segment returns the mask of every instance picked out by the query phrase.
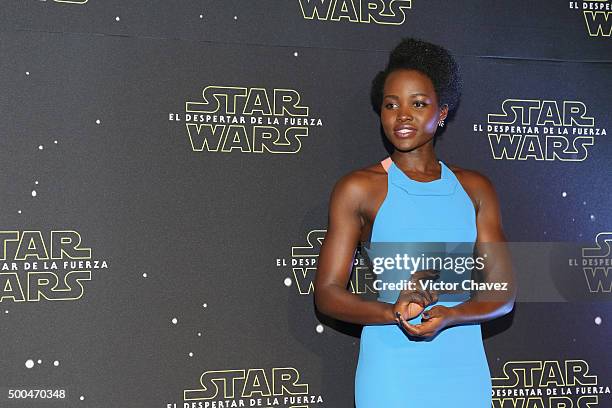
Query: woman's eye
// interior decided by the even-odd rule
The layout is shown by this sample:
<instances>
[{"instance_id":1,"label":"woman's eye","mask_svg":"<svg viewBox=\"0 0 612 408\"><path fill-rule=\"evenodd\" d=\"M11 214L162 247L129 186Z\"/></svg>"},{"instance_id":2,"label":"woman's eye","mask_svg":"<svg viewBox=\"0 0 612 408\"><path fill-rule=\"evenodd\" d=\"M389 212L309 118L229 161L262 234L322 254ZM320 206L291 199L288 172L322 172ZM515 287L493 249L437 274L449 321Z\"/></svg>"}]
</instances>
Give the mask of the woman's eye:
<instances>
[{"instance_id":1,"label":"woman's eye","mask_svg":"<svg viewBox=\"0 0 612 408\"><path fill-rule=\"evenodd\" d=\"M397 106L395 105L397 104L391 103L387 103L385 106L386 109L392 109Z\"/></svg>"},{"instance_id":2,"label":"woman's eye","mask_svg":"<svg viewBox=\"0 0 612 408\"><path fill-rule=\"evenodd\" d=\"M420 101L417 101L414 103L416 107L424 107L428 105L424 102Z\"/></svg>"}]
</instances>

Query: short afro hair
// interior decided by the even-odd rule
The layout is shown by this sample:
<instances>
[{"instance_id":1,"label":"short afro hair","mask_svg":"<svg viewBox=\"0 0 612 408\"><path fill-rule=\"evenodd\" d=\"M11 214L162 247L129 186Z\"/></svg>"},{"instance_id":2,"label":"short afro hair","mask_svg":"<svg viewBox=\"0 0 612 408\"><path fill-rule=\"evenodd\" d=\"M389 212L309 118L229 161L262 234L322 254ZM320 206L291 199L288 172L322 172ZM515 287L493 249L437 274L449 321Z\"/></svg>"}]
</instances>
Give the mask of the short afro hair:
<instances>
[{"instance_id":1,"label":"short afro hair","mask_svg":"<svg viewBox=\"0 0 612 408\"><path fill-rule=\"evenodd\" d=\"M385 70L378 73L373 80L370 95L373 109L380 115L385 81L388 75L392 72L399 69L409 69L417 70L429 77L433 84L440 106L447 105L450 113L454 111L459 102L462 85L458 65L448 50L440 46L414 38L405 38L392 50Z\"/></svg>"}]
</instances>

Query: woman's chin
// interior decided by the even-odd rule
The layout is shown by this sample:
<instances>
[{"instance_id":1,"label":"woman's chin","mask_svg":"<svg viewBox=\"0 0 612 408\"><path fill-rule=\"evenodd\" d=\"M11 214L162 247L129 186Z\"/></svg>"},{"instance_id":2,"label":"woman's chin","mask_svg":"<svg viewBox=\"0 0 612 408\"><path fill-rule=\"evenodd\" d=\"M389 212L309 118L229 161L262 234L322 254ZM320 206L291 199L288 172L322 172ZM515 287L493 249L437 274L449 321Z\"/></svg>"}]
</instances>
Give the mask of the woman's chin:
<instances>
[{"instance_id":1,"label":"woman's chin","mask_svg":"<svg viewBox=\"0 0 612 408\"><path fill-rule=\"evenodd\" d=\"M404 152L412 150L415 148L415 144L413 140L404 140L392 139L394 140L390 140L391 144L393 145L396 150Z\"/></svg>"},{"instance_id":2,"label":"woman's chin","mask_svg":"<svg viewBox=\"0 0 612 408\"><path fill-rule=\"evenodd\" d=\"M428 141L433 141L433 136L428 140L423 140L412 137L408 138L399 138L395 137L388 138L387 136L387 140L393 145L396 150L403 152L408 152L422 146L426 145Z\"/></svg>"}]
</instances>

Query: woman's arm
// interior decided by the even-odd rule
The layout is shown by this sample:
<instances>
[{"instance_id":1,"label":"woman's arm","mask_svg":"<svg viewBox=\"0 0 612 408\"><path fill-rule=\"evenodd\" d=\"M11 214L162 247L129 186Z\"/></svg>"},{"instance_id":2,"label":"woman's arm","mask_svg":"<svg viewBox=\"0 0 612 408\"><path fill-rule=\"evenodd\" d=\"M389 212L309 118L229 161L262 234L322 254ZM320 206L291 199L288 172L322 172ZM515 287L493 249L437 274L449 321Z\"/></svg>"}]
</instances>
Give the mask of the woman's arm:
<instances>
[{"instance_id":1,"label":"woman's arm","mask_svg":"<svg viewBox=\"0 0 612 408\"><path fill-rule=\"evenodd\" d=\"M367 182L362 174L352 173L339 180L332 192L329 209L328 228L319 256L314 286L315 305L319 311L338 320L360 324L379 324L394 323L393 305L381 302L366 300L346 289L350 277L355 251L360 239L362 226L361 204L367 196Z\"/></svg>"},{"instance_id":2,"label":"woman's arm","mask_svg":"<svg viewBox=\"0 0 612 408\"><path fill-rule=\"evenodd\" d=\"M502 225L499 201L492 183L485 177L475 172L469 172L469 189L477 204L476 222L477 226L476 254L481 256L486 253L483 282L507 282L507 291L479 291L469 300L451 308L451 324L456 324L482 322L499 317L511 311L513 307L516 294L516 289L510 260Z\"/></svg>"}]
</instances>

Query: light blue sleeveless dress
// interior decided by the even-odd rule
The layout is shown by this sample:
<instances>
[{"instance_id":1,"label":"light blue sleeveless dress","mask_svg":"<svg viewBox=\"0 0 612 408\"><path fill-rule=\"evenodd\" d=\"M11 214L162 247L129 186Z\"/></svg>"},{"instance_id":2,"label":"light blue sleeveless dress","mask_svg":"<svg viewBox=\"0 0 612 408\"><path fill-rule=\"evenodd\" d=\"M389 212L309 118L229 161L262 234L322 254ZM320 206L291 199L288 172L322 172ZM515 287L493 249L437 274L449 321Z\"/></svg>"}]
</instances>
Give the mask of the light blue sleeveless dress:
<instances>
[{"instance_id":1,"label":"light blue sleeveless dress","mask_svg":"<svg viewBox=\"0 0 612 408\"><path fill-rule=\"evenodd\" d=\"M355 398L356 408L407 408L411 407L446 408L490 408L492 387L489 368L484 349L479 324L460 325L447 328L428 341L410 339L397 324L364 326L361 336L360 349L355 379ZM441 178L430 182L419 182L411 179L393 163L388 157L382 163L388 174L388 186L387 195L377 213L372 229L371 242L475 242L477 234L474 205L452 171L441 161ZM378 301L396 303L399 292L380 291ZM442 296L437 305L454 306L459 301L442 301ZM420 323L421 315L409 322L415 324Z\"/></svg>"}]
</instances>

